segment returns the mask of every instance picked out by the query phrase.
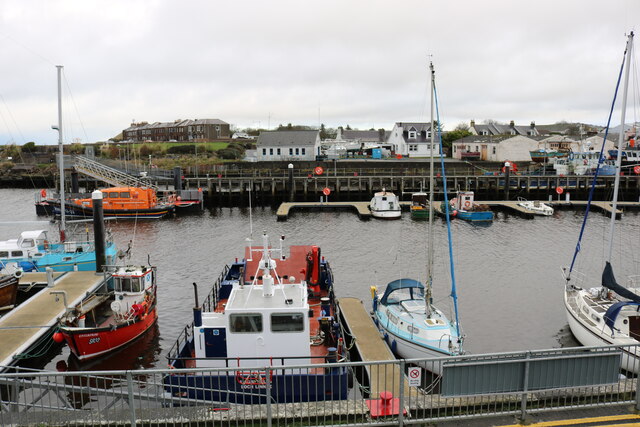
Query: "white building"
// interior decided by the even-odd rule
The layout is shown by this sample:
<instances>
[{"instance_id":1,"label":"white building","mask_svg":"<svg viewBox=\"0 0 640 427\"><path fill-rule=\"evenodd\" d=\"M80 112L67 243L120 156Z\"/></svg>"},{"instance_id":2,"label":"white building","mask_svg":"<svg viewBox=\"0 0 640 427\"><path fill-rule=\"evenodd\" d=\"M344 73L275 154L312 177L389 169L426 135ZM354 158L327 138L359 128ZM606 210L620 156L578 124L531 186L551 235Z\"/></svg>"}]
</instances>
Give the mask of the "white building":
<instances>
[{"instance_id":1,"label":"white building","mask_svg":"<svg viewBox=\"0 0 640 427\"><path fill-rule=\"evenodd\" d=\"M411 123L401 122L396 122L388 138L387 143L391 145L391 149L397 154L410 157L431 157L431 124L427 123L409 122ZM436 138L433 156L440 156L440 147Z\"/></svg>"},{"instance_id":2,"label":"white building","mask_svg":"<svg viewBox=\"0 0 640 427\"><path fill-rule=\"evenodd\" d=\"M289 131L265 131L260 133L257 142L257 161L283 161L306 160L315 160L316 156L320 155L320 135L318 130L293 130Z\"/></svg>"},{"instance_id":3,"label":"white building","mask_svg":"<svg viewBox=\"0 0 640 427\"><path fill-rule=\"evenodd\" d=\"M532 138L520 135L512 136L508 135L490 136L471 135L453 142L452 147L452 157L458 159L462 159L473 153L478 160L502 162L508 160L516 162L531 162L530 151L538 150L538 141Z\"/></svg>"}]
</instances>

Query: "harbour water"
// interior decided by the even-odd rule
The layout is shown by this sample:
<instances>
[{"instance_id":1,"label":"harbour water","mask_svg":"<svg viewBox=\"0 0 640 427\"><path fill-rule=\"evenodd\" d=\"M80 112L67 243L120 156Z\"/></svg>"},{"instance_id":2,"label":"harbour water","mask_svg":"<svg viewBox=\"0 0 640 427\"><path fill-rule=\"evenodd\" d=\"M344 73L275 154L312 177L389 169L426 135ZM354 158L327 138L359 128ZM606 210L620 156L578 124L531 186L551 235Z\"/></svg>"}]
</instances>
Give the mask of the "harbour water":
<instances>
[{"instance_id":1,"label":"harbour water","mask_svg":"<svg viewBox=\"0 0 640 427\"><path fill-rule=\"evenodd\" d=\"M164 220L142 221L109 221L109 227L119 248L125 251L131 240L131 263L152 263L158 267L158 325L142 339L105 360L80 366L74 363L66 346L35 366L50 369L69 367L73 369L122 369L166 367L165 355L185 325L189 322L194 301L192 282L198 283L200 299L205 295L225 264L243 256L246 239L251 234L258 245L263 231L268 232L274 245L280 235L284 235L288 244L317 244L333 267L337 297L356 297L364 300L366 307L371 308L370 285L382 288L390 281L403 277L412 277L424 281L426 273L427 222L412 220L407 212L399 221L361 220L352 212L296 212L287 221L278 222L272 207L254 207L250 216L248 208L206 208L201 212ZM456 278L462 327L466 335L465 350L471 353L488 353L578 345L569 331L563 308L561 267L570 263L583 216L580 210L559 210L552 217L529 219L505 212L498 212L492 225L478 225L456 220L452 222ZM0 189L0 239L16 238L20 231L43 228L56 235L56 227L36 215L33 203L35 190ZM614 267L621 283L623 276L640 273L640 220L638 212L626 212L617 229L617 235L624 244L616 246ZM609 219L600 213L591 213L578 267L595 276L594 286L599 281ZM441 308L447 308L450 289L449 268L445 221L437 218L435 244L434 303Z\"/></svg>"}]
</instances>

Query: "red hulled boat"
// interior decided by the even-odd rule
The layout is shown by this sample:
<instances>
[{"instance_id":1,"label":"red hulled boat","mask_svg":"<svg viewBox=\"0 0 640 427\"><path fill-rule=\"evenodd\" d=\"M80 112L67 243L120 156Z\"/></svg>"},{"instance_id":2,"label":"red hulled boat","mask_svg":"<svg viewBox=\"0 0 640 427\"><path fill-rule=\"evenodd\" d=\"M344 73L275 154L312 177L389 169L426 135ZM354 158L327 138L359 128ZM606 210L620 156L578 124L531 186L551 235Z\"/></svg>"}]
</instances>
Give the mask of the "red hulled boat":
<instances>
[{"instance_id":1,"label":"red hulled boat","mask_svg":"<svg viewBox=\"0 0 640 427\"><path fill-rule=\"evenodd\" d=\"M93 294L60 319L60 331L54 334L54 340L61 342L65 340L73 353L81 361L105 354L128 344L146 332L157 321L156 300L156 267L136 267L128 266L118 268L112 275L107 292Z\"/></svg>"}]
</instances>

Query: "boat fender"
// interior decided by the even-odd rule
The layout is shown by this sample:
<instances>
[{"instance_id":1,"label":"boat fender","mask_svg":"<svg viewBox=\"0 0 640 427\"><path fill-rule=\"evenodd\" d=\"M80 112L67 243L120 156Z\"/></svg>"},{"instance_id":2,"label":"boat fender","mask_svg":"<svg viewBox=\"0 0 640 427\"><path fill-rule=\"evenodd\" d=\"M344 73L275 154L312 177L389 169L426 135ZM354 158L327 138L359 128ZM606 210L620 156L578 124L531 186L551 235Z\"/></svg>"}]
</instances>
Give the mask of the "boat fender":
<instances>
[{"instance_id":1,"label":"boat fender","mask_svg":"<svg viewBox=\"0 0 640 427\"><path fill-rule=\"evenodd\" d=\"M48 240L44 240L43 243L44 250L48 250L50 246L49 247L49 243Z\"/></svg>"},{"instance_id":2,"label":"boat fender","mask_svg":"<svg viewBox=\"0 0 640 427\"><path fill-rule=\"evenodd\" d=\"M572 161L574 159L574 155L573 152L570 152L568 156L568 160Z\"/></svg>"},{"instance_id":3,"label":"boat fender","mask_svg":"<svg viewBox=\"0 0 640 427\"><path fill-rule=\"evenodd\" d=\"M457 210L453 210L452 214L450 214L454 217L457 216L458 212Z\"/></svg>"},{"instance_id":4,"label":"boat fender","mask_svg":"<svg viewBox=\"0 0 640 427\"><path fill-rule=\"evenodd\" d=\"M19 279L21 278L23 274L23 270L21 269L17 269L17 270L13 272L13 277Z\"/></svg>"},{"instance_id":5,"label":"boat fender","mask_svg":"<svg viewBox=\"0 0 640 427\"><path fill-rule=\"evenodd\" d=\"M588 164L588 160L586 159L584 159L583 164L586 165Z\"/></svg>"},{"instance_id":6,"label":"boat fender","mask_svg":"<svg viewBox=\"0 0 640 427\"><path fill-rule=\"evenodd\" d=\"M40 194L42 198L46 198L47 196L47 190L45 189L41 189Z\"/></svg>"},{"instance_id":7,"label":"boat fender","mask_svg":"<svg viewBox=\"0 0 640 427\"><path fill-rule=\"evenodd\" d=\"M397 351L397 345L396 340L393 340L391 343L391 351L395 354Z\"/></svg>"}]
</instances>

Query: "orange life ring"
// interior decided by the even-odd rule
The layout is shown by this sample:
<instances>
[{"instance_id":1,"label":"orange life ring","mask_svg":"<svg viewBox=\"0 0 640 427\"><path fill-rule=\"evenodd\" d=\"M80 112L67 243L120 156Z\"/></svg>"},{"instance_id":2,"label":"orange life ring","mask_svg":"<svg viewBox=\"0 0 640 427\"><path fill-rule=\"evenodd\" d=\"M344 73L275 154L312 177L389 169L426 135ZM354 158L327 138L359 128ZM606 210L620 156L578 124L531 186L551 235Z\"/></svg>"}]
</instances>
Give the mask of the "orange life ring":
<instances>
[{"instance_id":1,"label":"orange life ring","mask_svg":"<svg viewBox=\"0 0 640 427\"><path fill-rule=\"evenodd\" d=\"M470 207L471 207L471 202L468 200L467 199L464 203L464 208L467 209Z\"/></svg>"}]
</instances>

